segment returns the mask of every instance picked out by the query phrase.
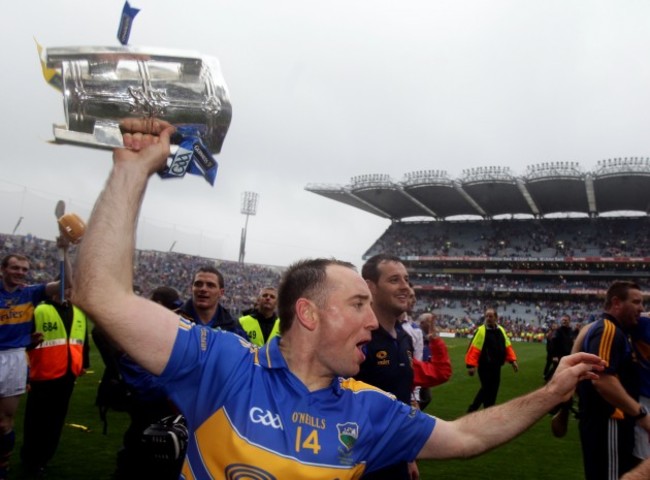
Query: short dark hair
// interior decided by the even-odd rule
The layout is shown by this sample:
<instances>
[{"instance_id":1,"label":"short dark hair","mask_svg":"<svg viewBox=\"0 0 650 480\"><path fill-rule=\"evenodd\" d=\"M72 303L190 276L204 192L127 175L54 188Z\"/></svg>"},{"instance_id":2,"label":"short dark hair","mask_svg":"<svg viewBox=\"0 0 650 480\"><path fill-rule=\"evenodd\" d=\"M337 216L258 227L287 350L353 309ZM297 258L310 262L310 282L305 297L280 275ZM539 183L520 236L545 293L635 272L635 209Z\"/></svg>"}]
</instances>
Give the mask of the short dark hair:
<instances>
[{"instance_id":1,"label":"short dark hair","mask_svg":"<svg viewBox=\"0 0 650 480\"><path fill-rule=\"evenodd\" d=\"M377 283L380 277L379 266L382 262L392 262L403 263L400 257L390 254L382 253L373 256L366 261L362 267L361 274L362 278Z\"/></svg>"},{"instance_id":2,"label":"short dark hair","mask_svg":"<svg viewBox=\"0 0 650 480\"><path fill-rule=\"evenodd\" d=\"M211 273L216 275L218 279L219 288L225 288L224 277L218 269L213 266L209 265L203 265L198 268L193 277L192 282L193 283L195 278L198 273Z\"/></svg>"},{"instance_id":3,"label":"short dark hair","mask_svg":"<svg viewBox=\"0 0 650 480\"><path fill-rule=\"evenodd\" d=\"M154 289L151 295L151 300L160 304L171 310L175 310L181 306L180 297L178 292L174 288L166 286L161 286Z\"/></svg>"},{"instance_id":4,"label":"short dark hair","mask_svg":"<svg viewBox=\"0 0 650 480\"><path fill-rule=\"evenodd\" d=\"M485 308L484 312L484 316L488 311L492 311L497 319L499 318L498 313L496 308L491 306L489 306Z\"/></svg>"},{"instance_id":5,"label":"short dark hair","mask_svg":"<svg viewBox=\"0 0 650 480\"><path fill-rule=\"evenodd\" d=\"M301 260L289 266L282 276L278 290L278 312L280 319L280 334L285 333L291 326L296 313L295 306L299 298L306 298L312 300L319 306L323 304L325 295L327 291L327 266L341 266L357 271L351 263L333 259L318 258L314 259Z\"/></svg>"},{"instance_id":6,"label":"short dark hair","mask_svg":"<svg viewBox=\"0 0 650 480\"><path fill-rule=\"evenodd\" d=\"M614 297L618 298L622 301L627 300L628 296L629 290L640 290L639 285L633 282L629 281L614 281L610 286L607 291L605 300L604 309L609 310L612 306L613 299Z\"/></svg>"},{"instance_id":7,"label":"short dark hair","mask_svg":"<svg viewBox=\"0 0 650 480\"><path fill-rule=\"evenodd\" d=\"M25 255L16 253L12 253L3 257L1 263L0 262L1 268L7 268L9 264L10 259L13 258L17 259L19 261L26 261L30 263L32 263L31 262L30 258Z\"/></svg>"}]
</instances>

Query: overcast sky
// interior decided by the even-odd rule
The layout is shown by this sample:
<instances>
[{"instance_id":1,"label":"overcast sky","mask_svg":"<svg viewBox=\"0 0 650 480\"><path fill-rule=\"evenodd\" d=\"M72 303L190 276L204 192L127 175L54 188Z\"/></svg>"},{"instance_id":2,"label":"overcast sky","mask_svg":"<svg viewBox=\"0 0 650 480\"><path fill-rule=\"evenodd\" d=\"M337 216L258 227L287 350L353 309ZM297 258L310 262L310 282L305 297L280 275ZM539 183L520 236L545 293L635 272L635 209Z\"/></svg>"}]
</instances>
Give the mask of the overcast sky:
<instances>
[{"instance_id":1,"label":"overcast sky","mask_svg":"<svg viewBox=\"0 0 650 480\"><path fill-rule=\"evenodd\" d=\"M239 211L242 191L259 192L258 214L249 221L246 261L283 266L302 257L333 256L360 264L362 254L389 225L388 221L303 190L308 183L348 184L353 175L384 172L399 182L407 171L442 168L457 178L464 168L493 165L510 166L516 174L524 174L526 165L548 161L576 161L589 170L602 158L650 155L650 1L569 1L360 0L308 1L133 0L130 5L142 9L133 22L130 45L192 50L217 57L230 91L234 117L222 150L216 185L212 188L201 177L189 176L180 181L152 179L143 208L138 247L177 251L236 261L244 218ZM3 51L1 143L4 147L0 180L0 232L12 232L19 218L24 217L17 232L53 239L56 233L53 211L57 199L65 199L69 210L87 217L111 167L110 152L50 144L52 124L64 122L62 95L43 82L33 37L45 47L84 45L115 46L122 0L27 0L3 5Z\"/></svg>"}]
</instances>

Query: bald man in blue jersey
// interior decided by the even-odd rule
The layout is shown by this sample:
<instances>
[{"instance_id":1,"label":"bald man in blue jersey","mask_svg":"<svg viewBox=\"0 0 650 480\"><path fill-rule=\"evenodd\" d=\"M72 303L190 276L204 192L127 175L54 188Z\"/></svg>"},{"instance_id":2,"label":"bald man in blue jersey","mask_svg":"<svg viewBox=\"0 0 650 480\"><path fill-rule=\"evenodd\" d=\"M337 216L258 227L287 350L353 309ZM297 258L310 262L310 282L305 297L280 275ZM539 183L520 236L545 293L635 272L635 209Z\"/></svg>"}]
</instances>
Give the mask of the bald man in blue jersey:
<instances>
[{"instance_id":1,"label":"bald man in blue jersey","mask_svg":"<svg viewBox=\"0 0 650 480\"><path fill-rule=\"evenodd\" d=\"M424 414L376 388L349 378L357 373L364 358L363 349L377 325L367 284L349 263L329 259L303 260L288 268L280 285L278 299L281 335L260 348L229 332L215 331L184 320L163 307L132 294L134 236L139 210L150 175L165 167L173 128L161 121L123 120L122 125L125 149L115 149L113 169L91 217L77 261L78 288L74 300L111 335L130 356L159 378L187 419L190 436L182 477L186 479L217 478L264 478L353 479L398 461L411 461L417 458L447 458L475 456L520 434L557 404L570 398L579 379L595 378L604 365L597 356L583 353L564 358L552 380L541 389L507 403L450 422Z\"/></svg>"}]
</instances>

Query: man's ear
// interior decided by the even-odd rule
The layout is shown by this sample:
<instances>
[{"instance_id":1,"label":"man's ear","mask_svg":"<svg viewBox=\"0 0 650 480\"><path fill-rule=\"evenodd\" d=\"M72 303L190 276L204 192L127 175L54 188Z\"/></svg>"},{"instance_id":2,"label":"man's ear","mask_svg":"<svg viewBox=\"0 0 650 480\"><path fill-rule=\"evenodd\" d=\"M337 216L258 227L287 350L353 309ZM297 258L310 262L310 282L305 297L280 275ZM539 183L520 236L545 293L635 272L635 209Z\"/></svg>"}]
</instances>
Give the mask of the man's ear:
<instances>
[{"instance_id":1,"label":"man's ear","mask_svg":"<svg viewBox=\"0 0 650 480\"><path fill-rule=\"evenodd\" d=\"M319 317L316 305L311 300L304 298L299 298L296 303L296 316L301 325L308 330L313 331L317 326Z\"/></svg>"}]
</instances>

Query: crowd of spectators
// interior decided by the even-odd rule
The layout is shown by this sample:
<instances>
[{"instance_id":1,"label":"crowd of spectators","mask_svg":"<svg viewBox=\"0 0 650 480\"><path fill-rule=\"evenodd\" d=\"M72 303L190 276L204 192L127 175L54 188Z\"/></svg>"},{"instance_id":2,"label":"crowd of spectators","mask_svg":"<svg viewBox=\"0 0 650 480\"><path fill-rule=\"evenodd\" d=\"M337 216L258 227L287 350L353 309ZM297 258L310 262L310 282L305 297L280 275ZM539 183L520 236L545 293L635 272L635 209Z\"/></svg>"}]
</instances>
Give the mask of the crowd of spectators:
<instances>
[{"instance_id":1,"label":"crowd of spectators","mask_svg":"<svg viewBox=\"0 0 650 480\"><path fill-rule=\"evenodd\" d=\"M399 256L462 256L519 257L624 256L646 256L650 250L650 240L646 233L650 227L650 216L634 217L563 218L549 219L523 219L462 221L394 222L387 230L363 256L368 257L387 250Z\"/></svg>"},{"instance_id":2,"label":"crowd of spectators","mask_svg":"<svg viewBox=\"0 0 650 480\"><path fill-rule=\"evenodd\" d=\"M242 311L251 308L260 288L267 286L278 286L282 268L250 264L241 264L237 262L211 259L172 252L144 251L136 251L134 282L142 295L148 297L154 289L160 286L167 286L175 288L184 300L191 296L191 284L193 275L199 266L207 264L214 266L223 273L225 281L225 296L219 301L237 317ZM0 243L2 256L12 252L18 252L26 255L31 259L31 274L31 282L50 281L57 276L57 251L55 242L37 238L31 235L19 236L0 234ZM75 251L74 246L70 253L74 257Z\"/></svg>"},{"instance_id":3,"label":"crowd of spectators","mask_svg":"<svg viewBox=\"0 0 650 480\"><path fill-rule=\"evenodd\" d=\"M489 275L473 274L435 275L429 274L417 275L411 274L412 280L420 285L433 285L441 288L453 290L466 290L491 292L501 289L517 289L521 291L533 291L541 289L568 291L580 289L595 290L606 290L611 283L611 279L586 275L571 277L548 275ZM646 279L635 279L644 290L650 290L650 285Z\"/></svg>"},{"instance_id":4,"label":"crowd of spectators","mask_svg":"<svg viewBox=\"0 0 650 480\"><path fill-rule=\"evenodd\" d=\"M581 323L600 308L600 303L577 297L562 301L541 300L537 301L522 300L520 296L499 300L478 296L447 296L448 292L437 290L426 290L427 286L442 287L451 291L492 292L502 288L519 289L524 292L529 289L606 289L611 279L591 276L575 277L528 275L492 275L411 273L412 280L419 286L417 310L422 313L432 311L438 314L440 326L449 331L463 331L478 322L487 303L497 308L500 318L515 334L531 331L545 331L553 321L565 312L570 314L574 322ZM192 276L200 265L210 264L219 269L225 277L225 295L220 302L236 316L251 307L261 287L278 285L282 268L212 259L172 252L149 251L137 250L134 280L142 295L147 296L158 286L171 286L179 292L182 298L190 298ZM3 255L12 252L20 252L29 256L32 262L31 281L35 282L52 280L56 277L57 253L55 243L28 235L23 236L0 234ZM407 231L430 228L420 224L396 224L380 240L390 237L392 231ZM642 288L650 290L650 285L642 281ZM74 257L75 251L74 246L70 253Z\"/></svg>"}]
</instances>

